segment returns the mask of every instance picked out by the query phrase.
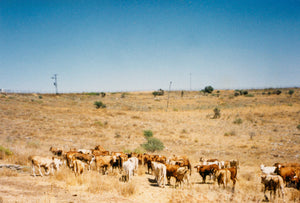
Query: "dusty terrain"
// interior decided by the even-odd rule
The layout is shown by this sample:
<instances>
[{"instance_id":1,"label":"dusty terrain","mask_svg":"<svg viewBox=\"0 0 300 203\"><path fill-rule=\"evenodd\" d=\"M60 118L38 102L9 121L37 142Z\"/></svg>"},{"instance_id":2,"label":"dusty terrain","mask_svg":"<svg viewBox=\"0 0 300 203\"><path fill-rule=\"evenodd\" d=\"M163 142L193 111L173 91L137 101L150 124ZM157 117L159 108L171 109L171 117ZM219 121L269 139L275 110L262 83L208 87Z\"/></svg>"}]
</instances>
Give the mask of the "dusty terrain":
<instances>
[{"instance_id":1,"label":"dusty terrain","mask_svg":"<svg viewBox=\"0 0 300 203\"><path fill-rule=\"evenodd\" d=\"M267 93L275 90L249 90L249 96L234 96L234 90L222 90L206 96L198 91L184 92L183 98L180 92L174 91L169 94L169 104L167 109L168 95L153 97L152 92L107 93L105 97L89 94L64 94L60 95L34 94L0 94L0 144L2 148L0 160L0 164L15 164L25 167L18 171L4 168L0 168L0 202L70 202L200 202L262 202L264 197L261 191L259 164L271 165L277 162L300 162L300 89L295 88L292 97L287 93L289 89L282 89L281 95ZM233 194L229 188L225 189L219 187L210 180L204 185L200 176L193 170L191 178L191 187L175 188L171 185L164 188L157 187L152 175L146 174L144 168L140 168L138 174L128 183L119 182L119 175L115 173L101 175L94 171L86 172L81 177L75 177L72 171L65 167L53 175L42 177L32 177L28 159L29 155L51 155L49 150L50 146L57 146L67 150L74 147L88 149L101 145L110 151L139 152L145 152L141 146L146 140L143 135L144 130L151 130L154 136L162 141L165 146L165 150L155 153L169 156L174 155L187 155L194 166L200 157L213 158L224 160L236 159L240 160L236 190ZM286 188L286 202L300 202L300 192L293 188ZM106 109L95 109L94 101L101 101L106 105ZM216 106L221 112L221 117L217 119L212 119ZM12 151L12 155L5 154L5 150ZM276 199L280 202L281 198Z\"/></svg>"}]
</instances>

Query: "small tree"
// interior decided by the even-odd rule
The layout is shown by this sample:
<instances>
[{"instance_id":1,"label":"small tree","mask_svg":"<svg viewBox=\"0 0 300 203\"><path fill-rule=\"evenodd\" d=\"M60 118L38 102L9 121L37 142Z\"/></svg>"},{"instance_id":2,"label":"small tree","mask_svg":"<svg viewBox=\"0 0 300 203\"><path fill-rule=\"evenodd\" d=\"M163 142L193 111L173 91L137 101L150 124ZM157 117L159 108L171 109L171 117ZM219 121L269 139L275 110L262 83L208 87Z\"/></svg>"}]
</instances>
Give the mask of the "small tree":
<instances>
[{"instance_id":1,"label":"small tree","mask_svg":"<svg viewBox=\"0 0 300 203\"><path fill-rule=\"evenodd\" d=\"M212 93L214 89L212 86L207 86L204 88L204 92L207 93Z\"/></svg>"},{"instance_id":2,"label":"small tree","mask_svg":"<svg viewBox=\"0 0 300 203\"><path fill-rule=\"evenodd\" d=\"M289 90L288 93L291 97L294 93L294 90Z\"/></svg>"},{"instance_id":3,"label":"small tree","mask_svg":"<svg viewBox=\"0 0 300 203\"><path fill-rule=\"evenodd\" d=\"M158 139L153 137L149 137L148 139L147 137L147 142L141 145L146 151L154 152L156 151L160 151L164 149L164 144Z\"/></svg>"},{"instance_id":4,"label":"small tree","mask_svg":"<svg viewBox=\"0 0 300 203\"><path fill-rule=\"evenodd\" d=\"M157 91L155 91L151 93L155 96L153 97L159 96L163 96L164 94L164 90L160 89Z\"/></svg>"}]
</instances>

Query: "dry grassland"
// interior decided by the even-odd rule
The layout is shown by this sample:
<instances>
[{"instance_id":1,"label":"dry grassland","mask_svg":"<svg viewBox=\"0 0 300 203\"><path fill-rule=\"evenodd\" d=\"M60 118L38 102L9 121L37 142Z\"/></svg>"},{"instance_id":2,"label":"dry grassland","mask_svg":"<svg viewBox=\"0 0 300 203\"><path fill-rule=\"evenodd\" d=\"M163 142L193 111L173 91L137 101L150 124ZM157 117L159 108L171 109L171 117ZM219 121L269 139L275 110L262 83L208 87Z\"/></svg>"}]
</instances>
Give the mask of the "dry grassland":
<instances>
[{"instance_id":1,"label":"dry grassland","mask_svg":"<svg viewBox=\"0 0 300 203\"><path fill-rule=\"evenodd\" d=\"M37 202L192 202L262 202L264 198L261 189L259 164L271 165L277 162L300 162L300 129L296 127L300 125L300 89L295 88L292 97L287 94L288 89L283 89L281 95L263 95L264 90L249 90L250 97L241 96L233 97L234 91L228 90L221 90L219 95L204 95L198 92L185 92L183 97L176 91L170 93L169 106L167 110L167 95L155 97L149 92L109 93L104 98L100 96L83 94L44 95L28 94L14 94L0 95L0 146L12 151L14 155L7 155L2 151L0 158L0 165L9 163L27 166L23 170L18 172L0 168L0 201ZM75 177L71 170L64 167L53 176L39 177L32 178L28 156L33 155L50 155L49 150L50 146L62 147L66 150L73 148L81 148L90 149L100 144L110 151L131 151L144 152L140 145L146 141L143 135L143 130L151 130L156 138L160 139L165 144L165 149L158 153L166 156L177 155L187 155L194 165L200 157L215 158L222 160L239 159L241 167L238 172L238 180L235 193L231 192L230 188L224 189L219 187L211 181L207 184L202 184L202 178L193 170L191 178L192 186L181 189L168 186L164 189L156 186L151 175L146 174L144 168L139 169L138 176L134 176L129 183L120 182L118 174L110 173L104 176L94 171L86 172L81 176ZM300 202L300 192L292 188L286 188L286 202ZM108 107L104 109L95 109L94 101L101 101ZM212 119L215 106L221 110L221 117L217 119ZM276 202L281 202L282 198L277 198Z\"/></svg>"}]
</instances>

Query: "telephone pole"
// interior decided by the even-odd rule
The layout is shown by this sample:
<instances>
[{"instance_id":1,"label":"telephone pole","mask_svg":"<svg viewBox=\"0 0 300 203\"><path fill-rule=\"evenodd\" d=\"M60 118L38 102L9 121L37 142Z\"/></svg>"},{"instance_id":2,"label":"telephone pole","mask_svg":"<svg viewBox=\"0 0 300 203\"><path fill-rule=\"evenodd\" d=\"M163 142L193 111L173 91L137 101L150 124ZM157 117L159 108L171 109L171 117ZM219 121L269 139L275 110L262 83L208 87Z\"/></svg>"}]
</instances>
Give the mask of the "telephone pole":
<instances>
[{"instance_id":1,"label":"telephone pole","mask_svg":"<svg viewBox=\"0 0 300 203\"><path fill-rule=\"evenodd\" d=\"M53 74L55 75L50 79L54 79L54 84L56 92L57 95L58 93L58 89L57 85L58 87L57 82L57 74Z\"/></svg>"}]
</instances>

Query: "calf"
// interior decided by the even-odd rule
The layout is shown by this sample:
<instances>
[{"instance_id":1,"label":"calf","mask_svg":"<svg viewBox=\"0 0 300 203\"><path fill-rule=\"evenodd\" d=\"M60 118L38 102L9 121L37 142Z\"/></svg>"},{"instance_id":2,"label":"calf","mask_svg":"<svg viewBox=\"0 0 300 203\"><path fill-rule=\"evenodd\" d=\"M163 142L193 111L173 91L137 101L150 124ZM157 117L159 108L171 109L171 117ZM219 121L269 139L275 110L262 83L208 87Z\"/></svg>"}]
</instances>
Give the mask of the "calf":
<instances>
[{"instance_id":1,"label":"calf","mask_svg":"<svg viewBox=\"0 0 300 203\"><path fill-rule=\"evenodd\" d=\"M152 168L155 178L155 179L160 187L165 187L166 179L166 166L164 164L156 162L152 162Z\"/></svg>"},{"instance_id":2,"label":"calf","mask_svg":"<svg viewBox=\"0 0 300 203\"><path fill-rule=\"evenodd\" d=\"M264 195L267 201L268 201L268 198L265 193L268 189L270 192L270 200L272 197L272 193L273 191L274 200L276 195L276 190L278 190L279 188L283 198L284 198L284 185L282 177L278 175L262 175L261 178L261 182L264 186Z\"/></svg>"},{"instance_id":3,"label":"calf","mask_svg":"<svg viewBox=\"0 0 300 203\"><path fill-rule=\"evenodd\" d=\"M213 165L198 165L193 168L197 168L197 172L199 173L203 180L203 182L204 184L206 180L206 176L208 175L212 176L210 175L214 175L215 171L219 169L219 166L215 164L211 164Z\"/></svg>"}]
</instances>

